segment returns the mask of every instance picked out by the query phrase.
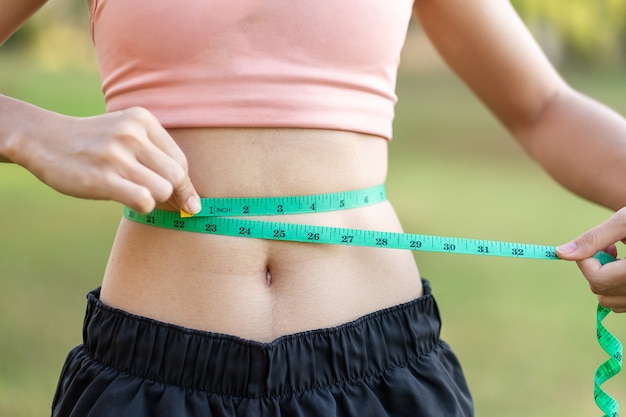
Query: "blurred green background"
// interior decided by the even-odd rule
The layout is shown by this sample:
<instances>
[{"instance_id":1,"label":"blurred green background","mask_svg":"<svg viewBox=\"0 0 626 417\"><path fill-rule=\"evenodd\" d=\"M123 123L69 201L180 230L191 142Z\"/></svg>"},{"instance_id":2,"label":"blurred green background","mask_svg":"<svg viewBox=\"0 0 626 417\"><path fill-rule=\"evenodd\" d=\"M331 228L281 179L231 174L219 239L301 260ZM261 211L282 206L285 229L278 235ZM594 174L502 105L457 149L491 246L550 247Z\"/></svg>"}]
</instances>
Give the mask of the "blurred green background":
<instances>
[{"instance_id":1,"label":"blurred green background","mask_svg":"<svg viewBox=\"0 0 626 417\"><path fill-rule=\"evenodd\" d=\"M442 64L416 25L411 27L398 83L399 101L391 150L388 190L408 232L555 245L566 241L607 218L610 213L561 189L531 161L468 91ZM593 373L606 356L595 341L595 299L575 265L561 261L535 261L424 253L415 253L423 275L432 281L442 311L444 337L452 344L463 363L475 397L477 416L588 416L601 414L593 404ZM80 342L85 293L98 285L122 208L115 203L75 200L49 190L20 167L0 163L0 417L31 417L48 415L55 384L67 351ZM58 0L47 6L0 51L0 92L56 111L77 115L92 115L103 111L98 75L89 36L87 11L83 3ZM626 115L625 28L626 0L520 0L513 1L551 58L572 85ZM608 392L626 402L626 373L605 384ZM626 341L626 316L610 315L606 325L619 337Z\"/></svg>"}]
</instances>

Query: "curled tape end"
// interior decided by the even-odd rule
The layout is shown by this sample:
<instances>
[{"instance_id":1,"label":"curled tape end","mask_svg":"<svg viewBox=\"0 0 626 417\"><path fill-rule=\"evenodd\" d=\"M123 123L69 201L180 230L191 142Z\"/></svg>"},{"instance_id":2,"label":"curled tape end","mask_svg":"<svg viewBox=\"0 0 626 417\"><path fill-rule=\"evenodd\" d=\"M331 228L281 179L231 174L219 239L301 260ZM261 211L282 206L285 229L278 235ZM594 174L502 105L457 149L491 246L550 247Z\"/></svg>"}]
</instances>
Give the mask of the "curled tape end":
<instances>
[{"instance_id":1,"label":"curled tape end","mask_svg":"<svg viewBox=\"0 0 626 417\"><path fill-rule=\"evenodd\" d=\"M594 382L595 386L594 391L595 402L602 412L604 417L619 417L619 405L617 401L603 390L600 386L621 371L622 365L623 346L606 328L601 322L608 314L611 310L598 304L597 308L596 323L596 333L598 342L604 351L609 355L609 359L607 360L597 369ZM593 256L600 261L603 265L616 260L613 256L605 252L599 252Z\"/></svg>"}]
</instances>

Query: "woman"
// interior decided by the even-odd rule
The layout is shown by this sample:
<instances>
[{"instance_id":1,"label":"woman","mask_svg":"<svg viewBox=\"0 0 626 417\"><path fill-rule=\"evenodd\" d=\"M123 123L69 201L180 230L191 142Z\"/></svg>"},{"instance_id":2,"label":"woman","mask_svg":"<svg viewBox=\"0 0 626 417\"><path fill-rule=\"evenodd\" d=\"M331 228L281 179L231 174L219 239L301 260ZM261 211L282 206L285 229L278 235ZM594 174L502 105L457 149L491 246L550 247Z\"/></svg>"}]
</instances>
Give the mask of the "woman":
<instances>
[{"instance_id":1,"label":"woman","mask_svg":"<svg viewBox=\"0 0 626 417\"><path fill-rule=\"evenodd\" d=\"M108 114L81 119L52 113L7 97L0 98L0 159L20 164L58 191L82 198L112 199L143 213L157 210L199 212L199 197L268 197L328 193L368 188L385 183L398 61L409 21L413 13L443 57L530 154L562 184L582 196L615 209L625 205L624 167L626 123L615 113L572 90L553 69L508 3L491 0L416 0L346 2L333 0L310 2L240 0L233 2L153 1L148 4L116 0L93 0L90 4L93 37L102 75ZM53 407L53 416L266 416L356 416L473 415L471 398L455 356L439 337L439 317L428 283L422 282L410 251L280 242L167 230L122 219L100 289L89 295L84 344L71 352L62 373ZM275 221L401 232L392 204L386 201L349 210L271 217ZM0 40L4 40L45 2L41 0L0 0Z\"/></svg>"}]
</instances>

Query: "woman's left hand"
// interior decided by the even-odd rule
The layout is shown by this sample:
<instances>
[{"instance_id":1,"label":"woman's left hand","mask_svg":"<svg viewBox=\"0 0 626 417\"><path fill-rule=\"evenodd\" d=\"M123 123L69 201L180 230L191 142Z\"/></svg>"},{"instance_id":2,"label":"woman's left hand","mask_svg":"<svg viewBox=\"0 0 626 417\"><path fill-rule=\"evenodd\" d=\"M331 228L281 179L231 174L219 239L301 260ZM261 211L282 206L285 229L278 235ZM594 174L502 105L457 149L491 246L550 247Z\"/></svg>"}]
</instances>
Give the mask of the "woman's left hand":
<instances>
[{"instance_id":1,"label":"woman's left hand","mask_svg":"<svg viewBox=\"0 0 626 417\"><path fill-rule=\"evenodd\" d=\"M573 241L557 247L557 255L562 259L576 261L579 268L589 283L591 291L598 296L599 304L616 312L626 312L626 259L621 259L602 265L599 260L592 258L594 254L600 251L604 251L617 258L616 242L626 242L626 208L622 208L606 221L584 233Z\"/></svg>"}]
</instances>

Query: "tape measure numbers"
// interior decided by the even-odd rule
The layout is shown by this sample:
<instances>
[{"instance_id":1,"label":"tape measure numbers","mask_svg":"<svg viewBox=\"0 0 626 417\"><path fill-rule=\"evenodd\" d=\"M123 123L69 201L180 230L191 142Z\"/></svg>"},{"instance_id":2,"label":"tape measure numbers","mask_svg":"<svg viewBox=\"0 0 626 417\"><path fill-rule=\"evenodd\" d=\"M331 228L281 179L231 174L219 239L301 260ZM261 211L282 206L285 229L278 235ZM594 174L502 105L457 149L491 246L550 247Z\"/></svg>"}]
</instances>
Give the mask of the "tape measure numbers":
<instances>
[{"instance_id":1,"label":"tape measure numbers","mask_svg":"<svg viewBox=\"0 0 626 417\"><path fill-rule=\"evenodd\" d=\"M428 235L298 224L283 222L257 221L232 217L298 214L343 210L376 204L387 200L384 184L374 187L358 190L326 194L252 198L202 198L202 212L195 215L159 210L143 215L126 207L123 215L129 220L148 225L175 230L201 233L285 241L412 250L475 255L554 260L558 259L554 246ZM620 371L623 351L622 345L601 323L610 310L598 305L596 317L597 339L600 345L610 357L596 370L594 388L594 400L606 417L618 417L619 407L617 401L603 390L600 386ZM616 260L606 253L600 253L596 256L603 264Z\"/></svg>"},{"instance_id":2,"label":"tape measure numbers","mask_svg":"<svg viewBox=\"0 0 626 417\"><path fill-rule=\"evenodd\" d=\"M201 198L202 210L193 216L181 210L180 217L189 218L224 216L250 216L298 214L334 211L373 205L387 200L385 185L379 185L370 188L334 193L292 196L249 198Z\"/></svg>"},{"instance_id":3,"label":"tape measure numbers","mask_svg":"<svg viewBox=\"0 0 626 417\"><path fill-rule=\"evenodd\" d=\"M298 214L344 210L376 204L387 200L384 184L365 189L327 194L254 198L202 198L202 212L195 215L159 210L146 214L140 214L129 208L125 208L125 217L136 222L164 228L201 233L287 241L356 246L360 246L479 255L542 259L558 259L554 247L550 246L427 235L309 225L280 222L258 221L231 217L249 216Z\"/></svg>"},{"instance_id":4,"label":"tape measure numbers","mask_svg":"<svg viewBox=\"0 0 626 417\"><path fill-rule=\"evenodd\" d=\"M200 217L182 218L177 212L160 211L142 215L126 208L125 216L132 221L169 229L202 233L286 241L386 248L464 254L511 257L535 259L558 259L553 246L534 245L530 244L414 234L320 226L280 222L258 221L220 217Z\"/></svg>"}]
</instances>

